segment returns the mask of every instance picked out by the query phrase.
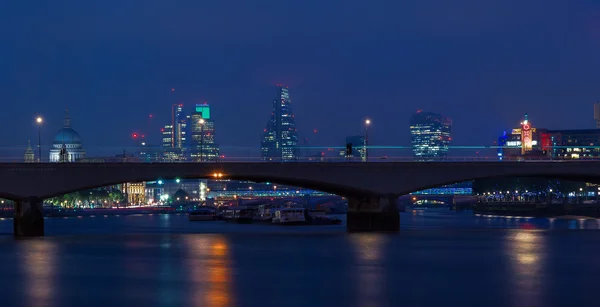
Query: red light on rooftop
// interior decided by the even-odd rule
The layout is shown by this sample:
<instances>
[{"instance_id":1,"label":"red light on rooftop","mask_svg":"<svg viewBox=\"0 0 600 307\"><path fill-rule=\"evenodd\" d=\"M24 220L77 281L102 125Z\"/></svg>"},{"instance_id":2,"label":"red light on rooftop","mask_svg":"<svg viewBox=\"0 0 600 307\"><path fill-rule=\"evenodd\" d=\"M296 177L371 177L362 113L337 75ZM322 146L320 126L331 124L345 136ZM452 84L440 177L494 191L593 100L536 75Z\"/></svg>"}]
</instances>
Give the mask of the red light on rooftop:
<instances>
[{"instance_id":1,"label":"red light on rooftop","mask_svg":"<svg viewBox=\"0 0 600 307\"><path fill-rule=\"evenodd\" d=\"M173 92L176 90L173 88L170 90Z\"/></svg>"},{"instance_id":2,"label":"red light on rooftop","mask_svg":"<svg viewBox=\"0 0 600 307\"><path fill-rule=\"evenodd\" d=\"M417 110L416 113L420 113L424 110Z\"/></svg>"},{"instance_id":3,"label":"red light on rooftop","mask_svg":"<svg viewBox=\"0 0 600 307\"><path fill-rule=\"evenodd\" d=\"M149 114L149 118L153 118L153 114Z\"/></svg>"},{"instance_id":4,"label":"red light on rooftop","mask_svg":"<svg viewBox=\"0 0 600 307\"><path fill-rule=\"evenodd\" d=\"M319 131L316 129L314 129L313 132L316 133Z\"/></svg>"},{"instance_id":5,"label":"red light on rooftop","mask_svg":"<svg viewBox=\"0 0 600 307\"><path fill-rule=\"evenodd\" d=\"M132 136L133 139L137 139L138 138L138 134L137 133L133 133Z\"/></svg>"}]
</instances>

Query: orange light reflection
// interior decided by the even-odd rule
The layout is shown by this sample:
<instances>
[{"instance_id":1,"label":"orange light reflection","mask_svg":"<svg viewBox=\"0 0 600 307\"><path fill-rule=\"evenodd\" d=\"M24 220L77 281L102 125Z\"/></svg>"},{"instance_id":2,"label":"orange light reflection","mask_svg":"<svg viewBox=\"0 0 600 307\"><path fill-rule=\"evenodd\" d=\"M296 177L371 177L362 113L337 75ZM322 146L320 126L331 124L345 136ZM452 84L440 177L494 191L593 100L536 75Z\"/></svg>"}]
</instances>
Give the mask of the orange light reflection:
<instances>
[{"instance_id":1,"label":"orange light reflection","mask_svg":"<svg viewBox=\"0 0 600 307\"><path fill-rule=\"evenodd\" d=\"M190 269L191 279L194 288L190 292L193 297L192 300L196 306L220 307L233 305L231 286L231 273L229 255L229 247L225 237L209 235L203 236L189 235L185 240L191 252L188 265Z\"/></svg>"}]
</instances>

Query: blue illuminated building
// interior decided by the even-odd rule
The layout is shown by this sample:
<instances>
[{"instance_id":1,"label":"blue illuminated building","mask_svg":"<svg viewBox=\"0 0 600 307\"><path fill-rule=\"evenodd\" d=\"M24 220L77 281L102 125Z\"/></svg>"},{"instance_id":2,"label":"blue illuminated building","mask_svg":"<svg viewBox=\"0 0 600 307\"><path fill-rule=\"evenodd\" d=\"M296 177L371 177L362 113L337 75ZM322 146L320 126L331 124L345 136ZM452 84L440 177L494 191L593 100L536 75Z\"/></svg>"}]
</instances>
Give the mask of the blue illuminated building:
<instances>
[{"instance_id":1,"label":"blue illuminated building","mask_svg":"<svg viewBox=\"0 0 600 307\"><path fill-rule=\"evenodd\" d=\"M503 150L506 145L508 140L507 131L504 131L502 137L501 135L498 139L498 144L497 155L499 160L503 160Z\"/></svg>"},{"instance_id":2,"label":"blue illuminated building","mask_svg":"<svg viewBox=\"0 0 600 307\"><path fill-rule=\"evenodd\" d=\"M261 154L264 161L291 161L297 159L297 150L298 136L288 88L280 85L277 88L277 96L273 101L273 110L265 129L264 130L261 145Z\"/></svg>"},{"instance_id":3,"label":"blue illuminated building","mask_svg":"<svg viewBox=\"0 0 600 307\"><path fill-rule=\"evenodd\" d=\"M472 180L467 182L457 183L456 184L446 185L438 187L411 193L413 195L472 195Z\"/></svg>"},{"instance_id":4,"label":"blue illuminated building","mask_svg":"<svg viewBox=\"0 0 600 307\"><path fill-rule=\"evenodd\" d=\"M442 159L447 156L451 137L451 127L452 123L451 119L440 114L428 112L418 111L410 118L410 127L411 141L414 159L418 161L429 161Z\"/></svg>"}]
</instances>

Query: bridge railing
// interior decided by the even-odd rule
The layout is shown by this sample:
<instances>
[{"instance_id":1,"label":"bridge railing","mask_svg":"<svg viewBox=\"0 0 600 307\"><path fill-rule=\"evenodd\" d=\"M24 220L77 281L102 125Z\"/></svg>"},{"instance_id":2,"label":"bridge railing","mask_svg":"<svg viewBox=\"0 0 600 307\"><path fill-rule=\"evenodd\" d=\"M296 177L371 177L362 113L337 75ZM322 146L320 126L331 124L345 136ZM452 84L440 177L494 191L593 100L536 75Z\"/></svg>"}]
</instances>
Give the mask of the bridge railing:
<instances>
[{"instance_id":1,"label":"bridge railing","mask_svg":"<svg viewBox=\"0 0 600 307\"><path fill-rule=\"evenodd\" d=\"M595 148L589 148L589 154L580 154L577 159L572 159L553 157L549 155L527 156L498 156L498 146L449 146L446 156L415 156L412 147L402 146L367 146L367 156L364 155L364 147L354 147L352 155L346 157L346 146L325 147L321 146L305 147L297 147L294 158L273 158L265 159L261 157L260 147L250 147L221 146L218 152L206 147L203 151L196 148L187 148L177 149L154 146L96 146L94 147L85 147L85 154L83 158L73 158L70 154L82 154L76 150L67 148L70 158L68 162L107 163L156 163L167 162L171 163L182 162L232 163L239 162L329 162L333 163L346 162L366 162L370 163L393 162L425 162L429 161L444 162L497 162L501 161L512 162L518 161L527 162L545 162L554 161L558 162L573 161L600 161L600 152L596 153ZM26 157L27 146L0 146L0 162L6 163L31 161L40 162L39 156L40 148L33 146ZM41 145L41 162L57 162L60 158L55 148L47 145ZM49 157L51 148L55 151L54 158Z\"/></svg>"}]
</instances>

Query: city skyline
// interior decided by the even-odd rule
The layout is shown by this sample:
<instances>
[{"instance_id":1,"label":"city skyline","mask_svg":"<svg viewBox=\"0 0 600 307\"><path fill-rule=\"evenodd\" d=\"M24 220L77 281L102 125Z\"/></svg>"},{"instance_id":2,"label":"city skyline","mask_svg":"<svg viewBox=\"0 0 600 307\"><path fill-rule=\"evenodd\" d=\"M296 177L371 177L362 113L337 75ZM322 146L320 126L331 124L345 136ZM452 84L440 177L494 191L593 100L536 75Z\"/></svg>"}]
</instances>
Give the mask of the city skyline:
<instances>
[{"instance_id":1,"label":"city skyline","mask_svg":"<svg viewBox=\"0 0 600 307\"><path fill-rule=\"evenodd\" d=\"M183 104L174 104L172 107L172 114L171 121L175 120L175 115L182 118L180 121L181 126L178 130L182 136L177 137L180 139L177 146L182 151L179 155L181 156L180 160L190 159L196 161L201 159L199 148L201 147L202 142L199 136L200 132L205 134L205 142L206 161L214 161L219 156L224 159L225 155L219 155L219 140L215 138L215 127L214 120L211 115L211 106L206 102L195 104L194 111L186 110ZM109 150L100 154L92 152L91 157L121 155L124 153L137 155L140 151L147 155L144 149L140 149L140 144L152 152L160 148L164 150L175 146L171 139L174 134L170 129L172 122L160 129L158 133L154 133L160 141L153 144L147 141L152 138L153 132L148 134L135 132L130 135L130 143L123 146L114 145L105 149ZM80 135L76 131L74 136L70 135L74 132L70 126L70 117L67 109L67 114L63 118L63 128L58 131L54 137L54 150L58 153L60 145L59 134L64 136L62 131L68 130L69 138L78 138L74 144L81 144ZM263 136L256 142L260 145L241 147L225 143L225 147L231 151L226 154L230 154L236 150L241 150L245 152L244 157L259 157L261 149L260 140L264 140L264 137L266 129L263 129ZM406 150L412 147L412 153L414 157L415 146L412 140L407 144L374 144L370 142L369 146L381 147L380 150L381 156L389 156L389 151L385 152L387 146L391 150L396 150L404 148L404 150L400 156L406 156L411 154ZM314 157L317 153L304 149L305 144L300 144L299 139L307 139L305 138L296 136L296 145L293 150L298 157ZM406 126L412 131L411 121L414 119L415 114L425 113L448 118L444 115L418 110L407 121ZM450 143L444 147L452 149L453 146L463 149L464 144L456 144L454 140L454 134L452 130L452 135L448 135ZM486 151L473 149L475 156L492 156L496 154L491 150ZM202 119L203 123L202 131L197 124L191 124L201 118L203 110L207 114L206 121ZM499 145L497 138L492 138L492 141L482 144L477 144L473 146L495 146ZM285 86L277 86L279 94L281 89L285 89L286 100L289 100L289 95ZM329 147L340 147L339 141L334 144L320 144L320 146ZM19 145L9 149L25 150L27 146L23 145ZM45 154L49 145L47 142L42 141L42 146ZM43 121L46 125L48 121L38 113L37 120ZM593 104L590 111L588 115L593 116L596 104ZM336 157L336 152L332 152L323 156ZM582 130L569 127L567 130ZM240 155L232 154L233 157L243 157ZM58 158L51 158L49 159L56 162ZM83 155L79 157L85 156L85 150L82 149ZM504 131L508 128L503 128L498 131ZM362 131L363 139L366 131ZM273 102L274 107L278 99ZM205 109L198 111L200 107ZM588 130L594 130L594 128L588 128ZM274 121L272 116L270 121ZM31 139L27 140L30 144ZM309 147L316 145L310 144ZM363 130L364 128L364 119L363 121ZM166 160L174 160L170 158ZM459 153L459 156L464 155Z\"/></svg>"},{"instance_id":2,"label":"city skyline","mask_svg":"<svg viewBox=\"0 0 600 307\"><path fill-rule=\"evenodd\" d=\"M0 23L11 32L2 34L4 48L0 53L0 87L4 108L0 120L6 127L24 127L6 135L3 146L25 146L28 139L36 140L35 123L27 127L36 112L47 118L42 134L43 140L49 140L60 126L63 110L69 107L72 117L80 120L79 133L86 136L86 147L126 146L132 133L147 128L149 114L156 115L150 122L156 128L169 120L170 114L159 115L173 103L193 104L208 101L214 108L213 116L219 124L219 139L238 146L254 146L271 106L263 103L276 83L288 84L293 92L299 134L308 137L308 144L336 144L344 135L360 133L364 116L373 117L371 144L408 144L409 134L396 127L398 119L419 109L432 110L454 119L454 144L482 144L490 141L499 130L512 125L516 114L529 112L532 120L541 126L559 129L592 127L588 106L599 99L600 39L597 22L600 3L589 1L572 2L532 0L512 6L509 2L496 0L485 4L470 0L449 3L438 0L427 0L416 3L380 1L335 1L322 4L280 2L266 9L235 0L231 3L176 3L167 8L154 2L145 4L144 14L130 6L113 6L107 3L39 7L35 9L22 2L12 4L0 12ZM151 22L146 16L156 16L165 22ZM244 8L233 12L231 6Z\"/></svg>"}]
</instances>

